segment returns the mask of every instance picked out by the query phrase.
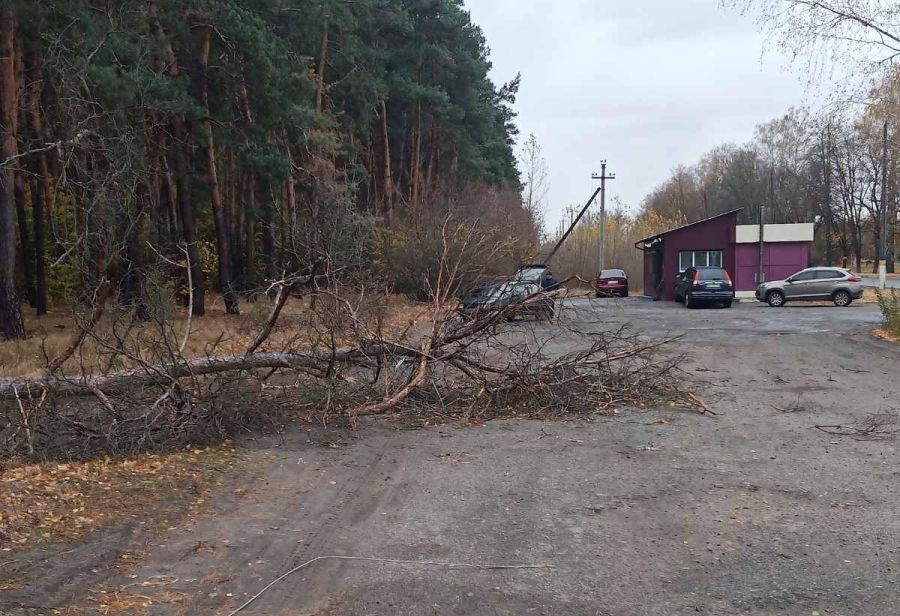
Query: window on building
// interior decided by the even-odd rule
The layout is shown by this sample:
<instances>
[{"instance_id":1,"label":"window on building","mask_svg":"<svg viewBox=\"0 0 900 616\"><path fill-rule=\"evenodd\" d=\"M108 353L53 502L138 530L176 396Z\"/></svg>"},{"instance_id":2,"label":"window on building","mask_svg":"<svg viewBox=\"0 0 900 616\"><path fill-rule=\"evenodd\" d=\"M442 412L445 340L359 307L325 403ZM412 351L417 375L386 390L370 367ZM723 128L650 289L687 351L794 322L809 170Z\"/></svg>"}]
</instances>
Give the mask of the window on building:
<instances>
[{"instance_id":1,"label":"window on building","mask_svg":"<svg viewBox=\"0 0 900 616\"><path fill-rule=\"evenodd\" d=\"M679 257L679 271L682 272L691 267L705 267L709 266L722 267L723 261L723 252L719 250L701 251L681 251Z\"/></svg>"}]
</instances>

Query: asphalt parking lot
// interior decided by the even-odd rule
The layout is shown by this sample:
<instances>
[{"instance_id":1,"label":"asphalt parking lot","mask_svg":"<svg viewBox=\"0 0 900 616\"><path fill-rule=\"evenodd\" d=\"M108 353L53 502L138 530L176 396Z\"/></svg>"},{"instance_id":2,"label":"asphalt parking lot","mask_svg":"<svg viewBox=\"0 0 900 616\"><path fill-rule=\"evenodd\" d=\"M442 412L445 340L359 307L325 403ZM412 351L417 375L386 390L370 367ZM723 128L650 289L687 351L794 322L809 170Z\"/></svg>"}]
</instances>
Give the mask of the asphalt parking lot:
<instances>
[{"instance_id":1,"label":"asphalt parking lot","mask_svg":"<svg viewBox=\"0 0 900 616\"><path fill-rule=\"evenodd\" d=\"M898 412L898 348L870 335L880 316L871 303L841 308L799 305L776 309L754 304L696 310L633 298L624 300L573 300L562 311L587 331L628 323L648 338L680 334L679 349L687 352L684 381L717 411L716 417L672 409L623 410L619 416L566 422L499 421L480 426L445 425L409 432L377 419L350 433L291 432L283 442L260 445L252 454L254 473L218 497L211 514L153 541L127 581L142 594L154 597L153 580L177 580L163 590L184 596L178 604L154 603L151 614L225 614L279 575L308 560L327 555L467 564L546 565L537 569L494 569L332 559L315 562L278 583L241 615L644 615L707 614L880 616L899 613L900 598L900 460L895 439L865 440L827 434L814 427L821 424L862 425L872 416ZM61 580L45 574L45 605L60 604ZM87 547L69 556L87 565L100 552ZM333 438L340 446L322 447L322 438ZM561 339L562 348L578 343Z\"/></svg>"}]
</instances>

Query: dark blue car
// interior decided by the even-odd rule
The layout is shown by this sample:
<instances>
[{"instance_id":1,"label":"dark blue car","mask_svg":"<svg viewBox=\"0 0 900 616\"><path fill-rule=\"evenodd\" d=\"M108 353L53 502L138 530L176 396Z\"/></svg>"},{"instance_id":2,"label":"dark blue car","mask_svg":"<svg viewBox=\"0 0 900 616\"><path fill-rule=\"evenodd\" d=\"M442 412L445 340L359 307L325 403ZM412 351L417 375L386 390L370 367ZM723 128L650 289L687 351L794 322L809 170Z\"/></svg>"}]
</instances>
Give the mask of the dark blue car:
<instances>
[{"instance_id":1,"label":"dark blue car","mask_svg":"<svg viewBox=\"0 0 900 616\"><path fill-rule=\"evenodd\" d=\"M731 308L734 297L734 286L730 276L724 268L712 266L708 267L690 267L676 277L676 284L674 294L676 301L683 302L686 308L694 308L701 304L720 304L726 308Z\"/></svg>"}]
</instances>

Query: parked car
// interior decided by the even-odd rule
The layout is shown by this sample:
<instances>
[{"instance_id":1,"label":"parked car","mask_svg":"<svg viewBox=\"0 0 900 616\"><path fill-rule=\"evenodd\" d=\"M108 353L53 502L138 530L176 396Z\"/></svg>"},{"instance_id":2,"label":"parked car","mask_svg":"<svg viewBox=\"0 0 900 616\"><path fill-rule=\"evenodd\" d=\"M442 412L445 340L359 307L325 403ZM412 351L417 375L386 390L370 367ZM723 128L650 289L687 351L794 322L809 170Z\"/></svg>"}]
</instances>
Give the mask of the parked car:
<instances>
[{"instance_id":1,"label":"parked car","mask_svg":"<svg viewBox=\"0 0 900 616\"><path fill-rule=\"evenodd\" d=\"M528 264L520 267L513 278L514 281L539 283L547 270L548 270L548 266L544 264Z\"/></svg>"},{"instance_id":2,"label":"parked car","mask_svg":"<svg viewBox=\"0 0 900 616\"><path fill-rule=\"evenodd\" d=\"M527 303L522 303L527 299L541 292L541 286L539 282L529 282L516 279L511 281L484 286L475 290L460 302L459 310L463 314L470 317L474 317L489 311L508 309L508 319L523 316L533 316L538 318L551 319L555 313L555 303L552 297L546 296L537 297Z\"/></svg>"},{"instance_id":3,"label":"parked car","mask_svg":"<svg viewBox=\"0 0 900 616\"><path fill-rule=\"evenodd\" d=\"M596 281L596 297L612 297L616 296L623 297L627 297L629 293L629 285L628 278L624 270L618 269L603 269L599 274Z\"/></svg>"},{"instance_id":4,"label":"parked car","mask_svg":"<svg viewBox=\"0 0 900 616\"><path fill-rule=\"evenodd\" d=\"M864 293L862 279L850 270L833 267L815 267L805 269L783 280L767 282L758 286L755 295L758 300L767 302L770 306L779 307L790 301L812 301L831 300L837 306L849 306L853 300L861 298Z\"/></svg>"},{"instance_id":5,"label":"parked car","mask_svg":"<svg viewBox=\"0 0 900 616\"><path fill-rule=\"evenodd\" d=\"M719 303L726 308L731 308L734 297L734 286L728 273L723 267L691 267L676 276L675 300L684 303L685 307L692 308L702 303Z\"/></svg>"}]
</instances>

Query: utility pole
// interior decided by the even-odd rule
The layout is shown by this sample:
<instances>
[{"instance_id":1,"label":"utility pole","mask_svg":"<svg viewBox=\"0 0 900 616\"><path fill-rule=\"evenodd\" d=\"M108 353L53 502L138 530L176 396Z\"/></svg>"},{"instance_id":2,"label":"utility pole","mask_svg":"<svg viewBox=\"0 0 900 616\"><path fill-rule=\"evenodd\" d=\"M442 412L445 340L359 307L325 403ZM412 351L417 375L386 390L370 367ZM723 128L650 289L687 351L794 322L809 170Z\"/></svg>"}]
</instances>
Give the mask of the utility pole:
<instances>
[{"instance_id":1,"label":"utility pole","mask_svg":"<svg viewBox=\"0 0 900 616\"><path fill-rule=\"evenodd\" d=\"M886 286L886 278L888 251L887 249L888 243L888 186L887 163L888 122L885 121L883 127L883 147L881 165L881 180L882 184L881 199L881 240L879 248L879 287L884 290Z\"/></svg>"},{"instance_id":2,"label":"utility pole","mask_svg":"<svg viewBox=\"0 0 900 616\"><path fill-rule=\"evenodd\" d=\"M767 206L760 205L759 210L759 231L759 250L758 261L757 284L762 284L765 280L764 253L764 213Z\"/></svg>"},{"instance_id":3,"label":"utility pole","mask_svg":"<svg viewBox=\"0 0 900 616\"><path fill-rule=\"evenodd\" d=\"M606 180L611 180L615 179L615 174L611 174L607 175L606 170L607 163L604 159L601 163L601 174L592 174L592 179L596 180L599 179L601 183L600 189L601 205L600 221L599 242L599 266L598 273L604 268L605 262L605 246L606 224L605 193L605 186Z\"/></svg>"}]
</instances>

